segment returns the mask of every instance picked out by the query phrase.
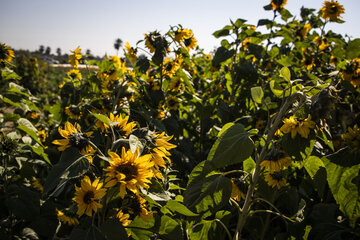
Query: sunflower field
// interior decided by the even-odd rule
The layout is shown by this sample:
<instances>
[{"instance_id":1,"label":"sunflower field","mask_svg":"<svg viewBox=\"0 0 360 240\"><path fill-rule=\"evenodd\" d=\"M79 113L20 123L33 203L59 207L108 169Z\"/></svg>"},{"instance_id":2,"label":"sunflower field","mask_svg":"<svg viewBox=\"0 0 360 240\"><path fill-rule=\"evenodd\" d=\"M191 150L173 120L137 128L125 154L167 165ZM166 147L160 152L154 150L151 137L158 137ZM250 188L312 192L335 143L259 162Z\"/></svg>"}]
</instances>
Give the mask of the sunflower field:
<instances>
[{"instance_id":1,"label":"sunflower field","mask_svg":"<svg viewBox=\"0 0 360 240\"><path fill-rule=\"evenodd\" d=\"M70 69L58 71L34 57L18 57L7 43L0 44L0 160L0 239L90 239L95 240L136 239L190 240L217 239L360 239L360 39L351 39L324 28L329 24L341 24L345 8L335 0L325 1L316 9L301 8L299 18L294 17L286 8L286 0L271 0L264 10L273 12L273 19L260 19L255 27L242 19L235 20L212 34L222 43L212 53L205 53L197 43L196 37L191 30L180 25L170 27L166 34L155 31L146 33L136 46L124 45L124 57L106 56L104 60L86 60L79 46L69 56Z\"/></svg>"}]
</instances>

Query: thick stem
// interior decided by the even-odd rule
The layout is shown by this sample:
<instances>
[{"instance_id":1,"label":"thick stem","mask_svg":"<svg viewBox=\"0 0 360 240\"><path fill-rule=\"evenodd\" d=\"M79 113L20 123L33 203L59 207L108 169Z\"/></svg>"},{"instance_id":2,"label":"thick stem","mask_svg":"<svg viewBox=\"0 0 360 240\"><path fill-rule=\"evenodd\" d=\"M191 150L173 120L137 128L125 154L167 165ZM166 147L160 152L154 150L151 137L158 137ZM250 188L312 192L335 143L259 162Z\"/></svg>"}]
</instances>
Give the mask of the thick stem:
<instances>
[{"instance_id":1,"label":"thick stem","mask_svg":"<svg viewBox=\"0 0 360 240\"><path fill-rule=\"evenodd\" d=\"M276 117L269 131L268 135L267 140L260 153L260 155L256 154L256 164L252 179L246 195L245 201L242 209L242 213L239 215L236 230L233 239L236 240L240 240L241 234L243 228L251 206L253 201L254 190L260 175L261 169L260 163L263 161L265 156L268 151L268 147L272 140L276 131L277 131L279 125L282 120L284 115L287 113L288 109L296 98L300 97L302 102L305 100L304 94L300 92L297 92L287 98Z\"/></svg>"}]
</instances>

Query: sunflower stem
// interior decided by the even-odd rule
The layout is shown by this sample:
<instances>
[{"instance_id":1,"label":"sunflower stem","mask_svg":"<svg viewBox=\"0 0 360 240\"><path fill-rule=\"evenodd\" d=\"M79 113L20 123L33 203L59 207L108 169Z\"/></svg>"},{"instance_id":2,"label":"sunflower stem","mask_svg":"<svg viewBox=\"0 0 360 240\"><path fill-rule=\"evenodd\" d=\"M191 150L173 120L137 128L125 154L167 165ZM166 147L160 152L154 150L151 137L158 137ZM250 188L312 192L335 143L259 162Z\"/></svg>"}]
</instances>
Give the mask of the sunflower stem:
<instances>
[{"instance_id":1,"label":"sunflower stem","mask_svg":"<svg viewBox=\"0 0 360 240\"><path fill-rule=\"evenodd\" d=\"M88 143L97 151L104 157L106 157L103 153L93 142L89 140Z\"/></svg>"},{"instance_id":2,"label":"sunflower stem","mask_svg":"<svg viewBox=\"0 0 360 240\"><path fill-rule=\"evenodd\" d=\"M276 115L275 119L269 131L268 135L267 140L260 153L260 154L256 153L255 156L256 165L252 176L252 180L248 189L243 207L242 208L242 213L239 215L237 225L233 239L234 240L239 240L241 237L242 230L244 226L245 222L250 210L252 204L254 200L253 198L254 190L260 175L261 169L260 163L263 161L268 151L268 147L272 140L276 131L277 131L279 125L283 118L287 113L289 108L295 99L299 98L304 101L305 97L302 92L296 92L287 98L279 111Z\"/></svg>"}]
</instances>

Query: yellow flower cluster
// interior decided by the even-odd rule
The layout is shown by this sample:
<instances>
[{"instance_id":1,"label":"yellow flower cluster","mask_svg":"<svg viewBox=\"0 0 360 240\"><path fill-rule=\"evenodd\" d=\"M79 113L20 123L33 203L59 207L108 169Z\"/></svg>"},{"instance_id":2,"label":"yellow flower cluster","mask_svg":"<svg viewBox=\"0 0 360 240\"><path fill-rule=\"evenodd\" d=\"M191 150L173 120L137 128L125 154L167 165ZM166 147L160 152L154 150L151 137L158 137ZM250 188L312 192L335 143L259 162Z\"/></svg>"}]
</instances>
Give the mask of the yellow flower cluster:
<instances>
[{"instance_id":1,"label":"yellow flower cluster","mask_svg":"<svg viewBox=\"0 0 360 240\"><path fill-rule=\"evenodd\" d=\"M130 45L127 41L125 44L125 49L128 55L129 60L134 63L137 61L136 50L130 46Z\"/></svg>"},{"instance_id":2,"label":"yellow flower cluster","mask_svg":"<svg viewBox=\"0 0 360 240\"><path fill-rule=\"evenodd\" d=\"M195 48L197 45L197 41L193 34L192 30L179 28L175 31L174 40L180 44L183 44L188 51Z\"/></svg>"},{"instance_id":3,"label":"yellow flower cluster","mask_svg":"<svg viewBox=\"0 0 360 240\"><path fill-rule=\"evenodd\" d=\"M292 116L283 120L283 125L280 129L280 131L284 133L284 134L291 133L291 138L294 139L298 133L302 138L308 138L308 137L310 133L310 129L314 129L315 127L315 122L311 121L311 117L309 114L307 118L303 120L299 120Z\"/></svg>"},{"instance_id":4,"label":"yellow flower cluster","mask_svg":"<svg viewBox=\"0 0 360 240\"><path fill-rule=\"evenodd\" d=\"M72 66L73 68L77 69L79 64L79 62L82 57L81 53L81 49L78 47L73 51L70 52L73 54L69 55L69 62Z\"/></svg>"}]
</instances>

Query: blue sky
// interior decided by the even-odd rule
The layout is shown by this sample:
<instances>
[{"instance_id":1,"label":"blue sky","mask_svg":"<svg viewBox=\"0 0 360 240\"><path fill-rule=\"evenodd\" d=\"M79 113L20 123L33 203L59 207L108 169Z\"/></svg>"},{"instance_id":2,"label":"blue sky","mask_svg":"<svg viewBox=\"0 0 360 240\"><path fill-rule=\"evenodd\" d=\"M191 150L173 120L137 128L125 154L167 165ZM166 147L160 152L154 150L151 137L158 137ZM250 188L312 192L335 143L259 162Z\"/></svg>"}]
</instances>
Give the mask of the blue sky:
<instances>
[{"instance_id":1,"label":"blue sky","mask_svg":"<svg viewBox=\"0 0 360 240\"><path fill-rule=\"evenodd\" d=\"M0 42L5 43L16 49L25 49L36 50L41 45L50 46L54 54L56 47L61 47L63 54L79 46L84 50L90 49L93 54L102 56L106 53L111 56L116 53L113 47L114 39L121 38L124 42L128 41L131 45L135 45L137 41L143 39L143 34L154 30L158 30L164 33L172 26L179 24L186 28L192 29L200 47L209 52L220 45L220 40L213 37L212 33L228 24L230 19L234 20L241 18L248 20L248 23L256 25L258 20L264 18L272 19L272 12L263 10L263 6L268 4L271 0L183 0L179 1L159 0L134 0L130 1L114 0L0 0ZM360 0L337 0L346 8L343 18L346 22L342 24L330 23L326 28L342 34L347 34L354 38L360 38L360 17L358 13L360 6ZM324 1L316 0L288 0L286 7L293 15L298 16L301 5L310 8L320 9Z\"/></svg>"}]
</instances>

